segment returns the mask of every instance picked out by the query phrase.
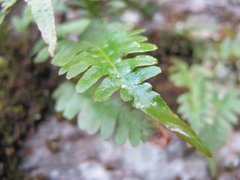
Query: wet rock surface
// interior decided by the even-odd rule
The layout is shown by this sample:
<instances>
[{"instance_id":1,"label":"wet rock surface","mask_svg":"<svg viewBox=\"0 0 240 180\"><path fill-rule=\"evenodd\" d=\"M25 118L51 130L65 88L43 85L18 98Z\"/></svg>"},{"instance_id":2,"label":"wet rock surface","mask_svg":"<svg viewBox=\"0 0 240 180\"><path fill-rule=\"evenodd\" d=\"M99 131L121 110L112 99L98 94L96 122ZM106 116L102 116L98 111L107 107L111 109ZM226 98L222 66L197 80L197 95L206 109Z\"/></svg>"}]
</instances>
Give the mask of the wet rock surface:
<instances>
[{"instance_id":1,"label":"wet rock surface","mask_svg":"<svg viewBox=\"0 0 240 180\"><path fill-rule=\"evenodd\" d=\"M36 133L32 136L28 138L21 152L21 156L24 157L21 165L21 169L27 171L31 177L35 178L57 180L77 180L79 179L88 180L168 180L180 179L187 180L191 179L204 180L211 179L208 173L206 161L202 155L188 149L182 141L174 136L169 145L164 148L158 147L152 144L143 144L135 148L127 144L121 147L116 145L110 141L103 141L100 137L93 135L87 135L76 127L67 122L58 122L55 118L51 118L40 125ZM221 171L218 179L225 180L236 180L240 178L240 170L238 162L240 151L240 132L232 134L228 143L219 153L218 158L218 164Z\"/></svg>"},{"instance_id":2,"label":"wet rock surface","mask_svg":"<svg viewBox=\"0 0 240 180\"><path fill-rule=\"evenodd\" d=\"M162 149L151 144L143 144L136 148L134 148L129 145L125 145L121 147L116 146L112 141L107 142L102 140L97 136L86 135L76 127L66 122L57 122L53 117L48 121L46 121L40 125L38 130L35 135L34 135L27 140L21 153L24 158L21 167L24 170L28 171L34 177L44 177L47 179L55 179L62 180L67 179L71 180L80 179L88 180L135 179L146 179L151 180L162 179L166 180L169 179L209 179L205 161L201 155L193 153L190 155L186 155L186 147L184 143L176 138L173 138L172 142L167 147Z\"/></svg>"}]
</instances>

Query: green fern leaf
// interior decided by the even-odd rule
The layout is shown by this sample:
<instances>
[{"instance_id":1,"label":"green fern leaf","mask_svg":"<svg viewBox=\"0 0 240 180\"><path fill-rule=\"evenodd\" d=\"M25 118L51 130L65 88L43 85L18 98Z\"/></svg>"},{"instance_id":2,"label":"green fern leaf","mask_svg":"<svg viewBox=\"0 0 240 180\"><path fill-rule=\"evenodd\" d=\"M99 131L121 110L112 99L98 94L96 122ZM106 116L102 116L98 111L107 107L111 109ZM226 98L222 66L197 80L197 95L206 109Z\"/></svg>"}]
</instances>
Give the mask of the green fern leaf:
<instances>
[{"instance_id":1,"label":"green fern leaf","mask_svg":"<svg viewBox=\"0 0 240 180\"><path fill-rule=\"evenodd\" d=\"M209 59L219 61L219 59L223 60L223 62L228 63L231 61L233 62L237 62L240 56L239 50L240 42L240 34L238 34L233 38L227 37L220 41L207 42L207 43L196 44L194 48L194 53L197 57L208 60Z\"/></svg>"},{"instance_id":2,"label":"green fern leaf","mask_svg":"<svg viewBox=\"0 0 240 180\"><path fill-rule=\"evenodd\" d=\"M57 37L60 39L66 38L69 34L75 34L79 35L83 33L86 29L90 23L90 20L86 18L87 19L75 20L69 22L63 23L57 26L56 29L57 33ZM34 55L35 55L34 62L37 63L41 63L47 61L49 58L49 54L47 48L42 40L40 38L40 40L36 42L34 46L31 54Z\"/></svg>"},{"instance_id":3,"label":"green fern leaf","mask_svg":"<svg viewBox=\"0 0 240 180\"><path fill-rule=\"evenodd\" d=\"M31 9L31 11L40 31L44 40L49 46L48 50L49 50L50 55L53 56L54 54L57 42L54 14L51 0L26 0Z\"/></svg>"},{"instance_id":4,"label":"green fern leaf","mask_svg":"<svg viewBox=\"0 0 240 180\"><path fill-rule=\"evenodd\" d=\"M57 36L62 37L63 37L69 34L78 34L78 35L83 33L90 23L90 20L86 18L87 19L74 20L69 22L63 23L57 26Z\"/></svg>"},{"instance_id":5,"label":"green fern leaf","mask_svg":"<svg viewBox=\"0 0 240 180\"><path fill-rule=\"evenodd\" d=\"M131 58L125 57L129 54L147 52L157 49L155 45L145 42L146 38L138 34L143 31L130 31L130 27L115 23L111 24L106 24L95 21L89 27L78 42L68 41L64 41L60 43L58 48L57 53L52 62L56 65L60 67L60 74L66 74L67 78L70 79L74 78L78 80L76 87L77 92L82 93L86 91L101 79L103 79L94 94L94 99L97 101L105 101L109 99L113 93L119 90L123 100L133 102L133 106L145 112L177 134L180 137L197 148L200 151L208 155L210 154L208 150L203 144L197 136L194 131L189 128L188 125L181 120L172 112L157 92L152 91L152 86L145 81L161 72L159 68L153 65L157 63L156 59L150 56L144 55L138 55Z\"/></svg>"},{"instance_id":6,"label":"green fern leaf","mask_svg":"<svg viewBox=\"0 0 240 180\"><path fill-rule=\"evenodd\" d=\"M81 95L76 92L73 84L69 82L65 82L58 87L52 96L56 99L56 103L55 107L57 112L62 112L65 118L70 119L78 115L78 124L81 129L86 130L93 133L99 132L104 139L108 139L113 136L115 137L115 142L120 145L125 143L128 139L133 146L137 145L141 142L145 142L156 130L153 124L151 119L149 119L140 111L135 111L137 110L130 111L127 106L119 102L116 98L106 102L101 103L93 102L91 98L92 98L92 93L90 92L82 94Z\"/></svg>"},{"instance_id":7,"label":"green fern leaf","mask_svg":"<svg viewBox=\"0 0 240 180\"><path fill-rule=\"evenodd\" d=\"M213 87L210 74L203 66L193 65L190 69L186 63L179 62L175 64L174 68L172 69L173 73L171 77L172 81L178 86L182 86L187 87L189 91L181 95L178 99L180 104L179 111L183 116L190 124L193 129L198 133L201 138L214 153L225 144L232 126L232 124L236 123L238 119L236 115L240 113L240 94L237 90L233 89L228 90L222 97L218 90Z\"/></svg>"}]
</instances>

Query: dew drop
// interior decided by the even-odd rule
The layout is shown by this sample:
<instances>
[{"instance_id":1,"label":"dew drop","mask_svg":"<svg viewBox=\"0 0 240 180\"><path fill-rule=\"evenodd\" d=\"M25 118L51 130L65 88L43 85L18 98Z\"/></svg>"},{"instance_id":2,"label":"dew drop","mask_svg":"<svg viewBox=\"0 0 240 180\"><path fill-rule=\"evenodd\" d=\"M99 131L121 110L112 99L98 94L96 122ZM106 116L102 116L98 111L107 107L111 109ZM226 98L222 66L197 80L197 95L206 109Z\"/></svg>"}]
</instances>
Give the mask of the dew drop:
<instances>
[{"instance_id":1,"label":"dew drop","mask_svg":"<svg viewBox=\"0 0 240 180\"><path fill-rule=\"evenodd\" d=\"M172 129L172 131L180 134L186 137L190 138L190 137L187 133L182 130L178 128L170 128L171 131Z\"/></svg>"},{"instance_id":2,"label":"dew drop","mask_svg":"<svg viewBox=\"0 0 240 180\"><path fill-rule=\"evenodd\" d=\"M150 104L153 106L157 106L157 102L154 102Z\"/></svg>"},{"instance_id":3,"label":"dew drop","mask_svg":"<svg viewBox=\"0 0 240 180\"><path fill-rule=\"evenodd\" d=\"M123 89L127 88L126 87L126 85L124 84L120 87Z\"/></svg>"},{"instance_id":4,"label":"dew drop","mask_svg":"<svg viewBox=\"0 0 240 180\"><path fill-rule=\"evenodd\" d=\"M121 58L117 58L116 61L118 63L122 61Z\"/></svg>"},{"instance_id":5,"label":"dew drop","mask_svg":"<svg viewBox=\"0 0 240 180\"><path fill-rule=\"evenodd\" d=\"M137 109L143 109L145 106L139 103L137 103L136 106Z\"/></svg>"}]
</instances>

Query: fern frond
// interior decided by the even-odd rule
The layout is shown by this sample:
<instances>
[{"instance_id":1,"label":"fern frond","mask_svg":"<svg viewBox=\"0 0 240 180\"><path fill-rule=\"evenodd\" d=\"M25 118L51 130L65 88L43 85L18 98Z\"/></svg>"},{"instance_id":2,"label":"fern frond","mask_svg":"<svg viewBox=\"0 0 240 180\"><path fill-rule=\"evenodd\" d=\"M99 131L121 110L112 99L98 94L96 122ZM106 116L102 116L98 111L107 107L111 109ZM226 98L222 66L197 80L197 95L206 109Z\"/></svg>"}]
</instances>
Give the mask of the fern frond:
<instances>
[{"instance_id":1,"label":"fern frond","mask_svg":"<svg viewBox=\"0 0 240 180\"><path fill-rule=\"evenodd\" d=\"M90 92L82 94L81 95L76 92L73 84L69 82L65 82L58 87L55 91L53 95L56 101L55 107L57 112L62 112L65 118L70 119L78 115L78 124L80 128L89 132L95 133L99 131L103 139L108 139L113 136L114 136L116 143L120 145L125 143L128 139L133 146L137 145L141 142L145 142L156 131L156 129L151 119L147 118L141 111L133 110L132 111L124 104L119 102L116 98L109 101L100 103L92 101L92 93Z\"/></svg>"},{"instance_id":2,"label":"fern frond","mask_svg":"<svg viewBox=\"0 0 240 180\"><path fill-rule=\"evenodd\" d=\"M237 90L233 89L228 90L224 95L221 95L219 91L213 86L209 73L203 66L193 65L190 69L186 63L177 63L172 71L174 72L171 78L174 83L178 86L183 86L188 88L188 91L180 96L178 100L180 104L179 111L183 116L190 124L193 129L198 133L201 138L210 148L212 152L215 152L225 144L229 133L233 124L238 121L237 114L240 114L240 94Z\"/></svg>"},{"instance_id":3,"label":"fern frond","mask_svg":"<svg viewBox=\"0 0 240 180\"><path fill-rule=\"evenodd\" d=\"M60 42L57 53L52 62L60 68L59 74L66 74L67 79L74 79L78 80L76 87L77 92L82 93L86 91L100 80L102 80L100 84L97 88L94 94L94 99L97 101L105 101L109 99L113 93L119 90L121 97L124 101L129 101L133 102L133 106L145 112L177 134L180 137L189 143L198 148L198 150L208 155L209 155L209 152L194 132L181 120L172 112L157 92L152 91L152 86L145 81L161 72L159 68L153 65L157 63L156 59L147 55L138 55L128 58L127 55L151 51L156 49L155 45L146 42L146 37L139 35L143 30L131 31L130 27L115 23L111 24L107 24L95 21L93 22L82 36L80 42L66 41Z\"/></svg>"},{"instance_id":4,"label":"fern frond","mask_svg":"<svg viewBox=\"0 0 240 180\"><path fill-rule=\"evenodd\" d=\"M181 113L184 119L188 120L191 125L191 126L195 131L200 132L202 129L204 125L202 122L202 118L206 116L205 111L206 113L209 109L211 104L210 104L213 94L212 90L209 83L210 77L210 75L208 71L200 66L195 65L190 68L192 69L189 69L188 65L185 63L180 62L176 62L174 67L170 68L173 73L171 75L171 79L174 83L177 86L184 87L188 88L188 92L181 95L177 100L180 105L179 110L178 108L179 113Z\"/></svg>"},{"instance_id":5,"label":"fern frond","mask_svg":"<svg viewBox=\"0 0 240 180\"><path fill-rule=\"evenodd\" d=\"M197 57L205 59L212 59L217 61L222 60L226 62L233 61L233 62L237 62L240 56L239 48L240 44L240 36L239 34L233 38L231 38L227 37L220 41L213 42L209 43L204 43L200 45L201 44L196 44L194 48L194 53Z\"/></svg>"},{"instance_id":6,"label":"fern frond","mask_svg":"<svg viewBox=\"0 0 240 180\"><path fill-rule=\"evenodd\" d=\"M56 27L56 31L58 39L64 39L71 34L75 34L79 35L83 33L86 29L90 23L90 20L86 18L82 18L84 19L77 20L73 20L69 22L63 23L59 25ZM34 61L36 63L41 63L46 61L49 59L49 55L47 47L44 43L42 39L39 39L35 44L31 53L31 54L35 56Z\"/></svg>"},{"instance_id":7,"label":"fern frond","mask_svg":"<svg viewBox=\"0 0 240 180\"><path fill-rule=\"evenodd\" d=\"M43 39L49 47L48 50L51 56L54 56L55 48L56 50L57 41L55 23L54 13L53 11L52 0L26 0L26 2L30 8L34 19L36 21L38 28L40 31Z\"/></svg>"}]
</instances>

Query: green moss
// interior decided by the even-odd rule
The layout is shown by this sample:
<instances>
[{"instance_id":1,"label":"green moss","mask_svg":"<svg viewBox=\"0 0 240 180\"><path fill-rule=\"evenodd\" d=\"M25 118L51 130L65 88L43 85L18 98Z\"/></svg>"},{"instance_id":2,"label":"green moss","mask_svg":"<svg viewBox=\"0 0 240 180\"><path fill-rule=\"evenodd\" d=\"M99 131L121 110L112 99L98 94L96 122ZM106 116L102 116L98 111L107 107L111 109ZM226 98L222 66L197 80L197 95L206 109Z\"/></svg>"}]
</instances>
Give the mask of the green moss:
<instances>
[{"instance_id":1,"label":"green moss","mask_svg":"<svg viewBox=\"0 0 240 180\"><path fill-rule=\"evenodd\" d=\"M26 174L18 169L20 159L18 152L22 145L22 143L30 130L35 129L36 123L36 114L42 114L44 108L49 100L47 93L43 92L49 91L46 86L50 74L50 70L48 64L46 64L41 67L35 67L32 61L27 58L29 45L29 40L24 37L14 38L13 42L11 38L8 32L9 32L6 28L0 29L0 98L0 170L0 179L26 179Z\"/></svg>"}]
</instances>

